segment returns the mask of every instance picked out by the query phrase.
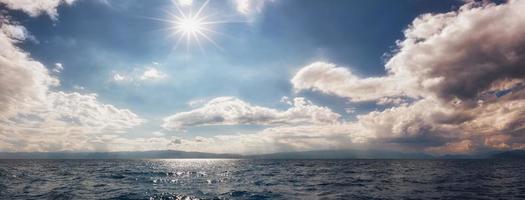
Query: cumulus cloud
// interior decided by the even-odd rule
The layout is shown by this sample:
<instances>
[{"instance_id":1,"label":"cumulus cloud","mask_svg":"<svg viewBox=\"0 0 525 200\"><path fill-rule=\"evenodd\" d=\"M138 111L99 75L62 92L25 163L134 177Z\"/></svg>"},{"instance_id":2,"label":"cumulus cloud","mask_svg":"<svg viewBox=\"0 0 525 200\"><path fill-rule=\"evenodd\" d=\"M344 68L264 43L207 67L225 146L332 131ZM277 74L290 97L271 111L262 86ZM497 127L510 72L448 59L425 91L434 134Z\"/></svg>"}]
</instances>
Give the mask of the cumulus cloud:
<instances>
[{"instance_id":1,"label":"cumulus cloud","mask_svg":"<svg viewBox=\"0 0 525 200\"><path fill-rule=\"evenodd\" d=\"M522 11L525 7L525 1L511 1L501 4L468 2L456 11L440 14L425 14L416 18L404 33L405 39L397 42L399 48L388 61L385 67L387 75L379 77L364 78L354 75L349 68L339 66L329 63L316 62L300 69L290 81L296 91L312 90L348 98L351 101L373 101L384 104L391 104L395 106L383 111L377 111L357 116L358 120L352 123L373 140L436 153L467 153L475 150L513 148L523 148L525 128L525 122L523 105L525 101L523 82L525 77L525 27L520 24L525 24L525 16Z\"/></svg>"},{"instance_id":2,"label":"cumulus cloud","mask_svg":"<svg viewBox=\"0 0 525 200\"><path fill-rule=\"evenodd\" d=\"M132 112L126 109L119 109L112 105L98 102L96 94L67 93L60 91L55 91L60 82L56 77L52 76L47 68L39 62L34 60L25 52L16 45L21 42L31 37L24 27L4 18L0 26L0 82L0 151L54 151L80 149L93 134L110 133L119 133L128 128L141 124L145 121ZM20 9L35 15L44 11L53 16L61 0L53 4L47 4L43 1L1 1L7 4L9 8ZM63 69L62 65L57 63L52 70L58 73ZM23 2L31 5L22 5ZM37 6L32 4L42 3Z\"/></svg>"},{"instance_id":3,"label":"cumulus cloud","mask_svg":"<svg viewBox=\"0 0 525 200\"><path fill-rule=\"evenodd\" d=\"M19 49L16 44L27 37L27 32L23 26L11 24L7 20L1 24L0 41L0 65L0 116L11 116L15 114L17 110L21 110L26 109L36 102L41 102L45 100L48 91L50 87L56 86L60 83L56 78L51 76L46 68L40 63L31 59L27 54Z\"/></svg>"},{"instance_id":4,"label":"cumulus cloud","mask_svg":"<svg viewBox=\"0 0 525 200\"><path fill-rule=\"evenodd\" d=\"M57 7L62 4L70 5L74 3L75 0L0 0L0 4L4 4L10 9L23 11L29 15L33 17L43 14L49 15L53 19L57 19L58 16Z\"/></svg>"},{"instance_id":5,"label":"cumulus cloud","mask_svg":"<svg viewBox=\"0 0 525 200\"><path fill-rule=\"evenodd\" d=\"M312 90L334 95L346 97L353 101L365 101L378 100L387 97L399 97L405 95L402 84L400 84L393 78L387 77L365 78L361 78L355 75L348 69L343 67L339 67L331 63L319 62L315 62L300 69L291 80L292 85L296 91L307 90Z\"/></svg>"},{"instance_id":6,"label":"cumulus cloud","mask_svg":"<svg viewBox=\"0 0 525 200\"><path fill-rule=\"evenodd\" d=\"M209 101L201 107L190 111L178 113L168 117L164 118L164 122L163 127L167 129L181 129L192 126L215 125L228 125L251 124L265 125L318 124L329 124L338 123L340 119L340 115L333 112L328 108L315 105L303 98L295 98L293 101L293 106L287 110L283 111L259 106L255 106L234 97L219 97Z\"/></svg>"},{"instance_id":7,"label":"cumulus cloud","mask_svg":"<svg viewBox=\"0 0 525 200\"><path fill-rule=\"evenodd\" d=\"M468 3L455 12L440 14L425 14L414 20L412 24L405 32L406 40L399 42L400 49L398 53L387 62L386 69L395 76L404 77L414 77L415 88L431 92L443 100L450 100L457 98L464 100L470 100L474 99L498 82L514 79L522 79L525 75L525 48L525 38L521 37L525 34L525 28L521 25L525 20L525 15L521 12L525 7L525 1L511 1L502 5L488 4L480 6L475 3Z\"/></svg>"},{"instance_id":8,"label":"cumulus cloud","mask_svg":"<svg viewBox=\"0 0 525 200\"><path fill-rule=\"evenodd\" d=\"M364 147L367 145L361 141L361 136L356 134L348 134L348 130L354 127L345 125L303 125L299 126L281 126L268 128L256 133L248 134L223 134L207 137L198 136L182 138L172 137L135 138L130 139L114 136L103 140L99 135L97 138L99 144L104 144L104 148L98 147L100 149L107 149L112 151L121 150L151 150L174 149L188 151L196 151L222 153L230 153L251 154L270 153L288 151L320 149L344 149L350 146L357 147Z\"/></svg>"},{"instance_id":9,"label":"cumulus cloud","mask_svg":"<svg viewBox=\"0 0 525 200\"><path fill-rule=\"evenodd\" d=\"M464 100L476 99L481 93L492 87L497 83L514 79L522 79L525 74L525 53L524 49L525 39L521 36L525 34L525 28L521 25L525 17L520 11L525 5L522 1L512 1L503 5L487 4L483 6L473 3L466 4L457 11L441 14L425 14L416 18L405 32L405 39L398 42L399 50L386 64L388 75L383 77L363 78L357 77L347 68L339 67L334 64L319 62L303 67L291 81L296 90L306 90L310 89L349 98L354 101L378 100L385 97L408 96L413 97L435 95L444 100L450 100L457 98Z\"/></svg>"},{"instance_id":10,"label":"cumulus cloud","mask_svg":"<svg viewBox=\"0 0 525 200\"><path fill-rule=\"evenodd\" d=\"M76 93L52 92L48 94L46 101L41 104L34 105L31 109L24 112L20 111L14 116L0 120L0 134L7 137L16 138L20 141L58 137L65 137L70 134L82 136L87 136L91 134L95 134L111 132L118 133L130 127L136 126L142 123L142 119L132 112L126 109L118 109L112 105L100 103L96 98L96 94L85 95ZM24 149L21 145L17 150ZM47 149L32 149L42 151Z\"/></svg>"},{"instance_id":11,"label":"cumulus cloud","mask_svg":"<svg viewBox=\"0 0 525 200\"><path fill-rule=\"evenodd\" d=\"M382 111L375 111L357 116L357 120L353 121L324 124L278 124L254 133L222 135L184 140L176 148L180 150L197 150L228 153L246 153L251 154L290 151L329 149L363 148L372 149L394 149L408 151L422 151L435 154L458 153L470 153L478 150L520 148L524 147L525 137L520 135L524 127L523 121L515 121L516 117L524 114L523 102L506 102L502 105L493 105L489 107L482 107L471 110L462 110L442 103L433 99L425 99L411 104L406 104L392 107Z\"/></svg>"}]
</instances>

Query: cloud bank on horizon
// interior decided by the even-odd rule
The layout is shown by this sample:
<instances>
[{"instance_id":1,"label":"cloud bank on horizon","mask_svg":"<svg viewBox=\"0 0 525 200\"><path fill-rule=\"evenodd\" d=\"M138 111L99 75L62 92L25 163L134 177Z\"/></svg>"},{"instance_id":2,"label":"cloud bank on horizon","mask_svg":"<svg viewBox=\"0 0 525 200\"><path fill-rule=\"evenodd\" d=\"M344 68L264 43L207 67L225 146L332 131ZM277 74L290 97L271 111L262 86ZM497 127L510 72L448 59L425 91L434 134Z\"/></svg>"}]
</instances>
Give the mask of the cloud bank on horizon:
<instances>
[{"instance_id":1,"label":"cloud bank on horizon","mask_svg":"<svg viewBox=\"0 0 525 200\"><path fill-rule=\"evenodd\" d=\"M83 86L74 85L71 90L61 85L64 81L69 84L68 64L58 61L46 65L32 56L23 44L40 39L38 34L33 35L29 29L6 12L2 12L0 31L0 151L107 151L175 149L180 150L248 154L287 151L331 149L388 149L443 154L460 154L494 150L525 149L525 25L525 0L510 0L503 3L469 1L452 11L419 14L403 31L403 37L395 42L395 48L385 60L383 75L366 76L361 69L323 59L310 58L301 62L308 64L277 70L270 69L257 71L257 75L251 75L253 69L223 68L206 79L217 82L206 87L213 88L217 93L202 92L197 86L182 88L188 92L167 96L181 87L177 81L192 82L188 77L203 73L198 67L169 69L169 61L130 68L107 69L96 77L107 77L106 81L97 81L98 89L85 91ZM3 9L23 11L30 18L49 17L53 23L60 23L61 17L58 8L69 9L74 6L85 6L81 0L49 0L27 1L0 0ZM250 22L246 29L257 29L266 6L281 7L278 0L259 0L255 1L233 0L223 2L229 9ZM203 60L209 65L219 65L220 57L228 57L224 50L219 53L191 54L175 62L191 66L190 60ZM278 88L287 88L289 94L280 100L266 99L251 104L245 94L254 91L270 95ZM246 83L257 79L263 73L280 74L294 71L282 80L285 86L272 85L272 80L255 85ZM372 105L371 109L359 109L358 113L347 112L329 101L313 100L322 98L337 101L343 99L345 105L357 106ZM104 92L110 86L112 94L121 97L114 88L136 94L126 99L114 97ZM221 74L230 74L244 84L226 84L216 77L230 77ZM190 7L198 1L179 0L177 7ZM158 101L141 110L148 98ZM108 60L122 66L122 61ZM34 42L43 47L47 42ZM222 90L215 89L214 85L220 85ZM179 99L193 99L186 103ZM250 86L247 92L240 89ZM163 108L173 104L178 107ZM118 4L107 0L107 4ZM241 42L249 41L240 37Z\"/></svg>"}]
</instances>

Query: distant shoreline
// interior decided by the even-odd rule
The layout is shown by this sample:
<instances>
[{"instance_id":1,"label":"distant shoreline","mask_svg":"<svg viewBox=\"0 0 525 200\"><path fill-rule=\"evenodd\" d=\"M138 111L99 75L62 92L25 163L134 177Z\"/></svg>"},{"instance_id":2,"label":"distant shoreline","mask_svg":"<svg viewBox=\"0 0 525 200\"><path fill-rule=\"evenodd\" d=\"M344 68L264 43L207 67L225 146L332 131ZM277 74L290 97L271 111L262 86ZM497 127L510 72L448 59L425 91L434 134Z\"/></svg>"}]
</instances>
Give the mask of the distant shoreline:
<instances>
[{"instance_id":1,"label":"distant shoreline","mask_svg":"<svg viewBox=\"0 0 525 200\"><path fill-rule=\"evenodd\" d=\"M389 159L430 160L440 160L477 159L525 159L525 150L520 150L497 152L488 152L483 154L467 155L449 155L435 156L422 153L389 152L377 151L343 150L328 150L312 151L290 152L284 152L268 154L249 155L231 154L221 154L198 152L192 152L169 150L163 151L142 151L138 152L134 151L112 152L0 152L0 159L5 160L17 159L21 160L26 159L42 159L65 160L89 160L120 159L124 160L147 159L242 159L265 160L339 160L354 159L371 160L378 159L382 160Z\"/></svg>"}]
</instances>

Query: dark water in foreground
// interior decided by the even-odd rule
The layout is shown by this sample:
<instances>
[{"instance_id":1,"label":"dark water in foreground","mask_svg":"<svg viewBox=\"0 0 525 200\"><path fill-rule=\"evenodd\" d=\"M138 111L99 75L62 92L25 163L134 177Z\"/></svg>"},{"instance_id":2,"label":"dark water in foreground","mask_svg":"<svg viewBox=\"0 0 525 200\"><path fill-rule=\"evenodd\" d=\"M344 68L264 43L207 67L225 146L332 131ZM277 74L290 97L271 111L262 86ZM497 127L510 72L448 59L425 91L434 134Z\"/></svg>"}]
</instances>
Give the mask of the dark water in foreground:
<instances>
[{"instance_id":1,"label":"dark water in foreground","mask_svg":"<svg viewBox=\"0 0 525 200\"><path fill-rule=\"evenodd\" d=\"M0 199L191 199L195 198L204 199L525 199L525 162L521 160L0 160Z\"/></svg>"}]
</instances>

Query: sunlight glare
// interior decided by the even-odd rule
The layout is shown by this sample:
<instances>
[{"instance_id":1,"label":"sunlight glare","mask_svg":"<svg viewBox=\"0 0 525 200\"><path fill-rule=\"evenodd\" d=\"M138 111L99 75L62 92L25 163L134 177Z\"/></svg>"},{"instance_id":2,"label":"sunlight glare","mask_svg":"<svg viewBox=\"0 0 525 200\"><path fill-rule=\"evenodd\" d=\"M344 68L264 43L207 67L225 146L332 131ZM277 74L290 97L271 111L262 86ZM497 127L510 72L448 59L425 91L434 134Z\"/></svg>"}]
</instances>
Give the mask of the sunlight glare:
<instances>
[{"instance_id":1,"label":"sunlight glare","mask_svg":"<svg viewBox=\"0 0 525 200\"><path fill-rule=\"evenodd\" d=\"M202 32L203 26L203 25L199 20L190 18L188 19L184 19L180 20L177 24L177 30L182 32L185 34L194 34L198 32Z\"/></svg>"},{"instance_id":2,"label":"sunlight glare","mask_svg":"<svg viewBox=\"0 0 525 200\"><path fill-rule=\"evenodd\" d=\"M193 13L190 8L189 12L184 12L179 6L175 6L179 14L168 13L173 18L167 21L171 24L172 35L178 36L174 49L176 49L181 40L185 40L186 46L188 50L191 42L196 42L200 49L204 51L200 40L204 39L211 43L220 49L223 49L218 46L216 42L212 40L209 34L212 33L219 33L210 29L212 24L224 23L225 22L213 21L209 21L207 16L203 14L206 6L209 2L208 0L203 3L203 4L198 10L197 12Z\"/></svg>"}]
</instances>

